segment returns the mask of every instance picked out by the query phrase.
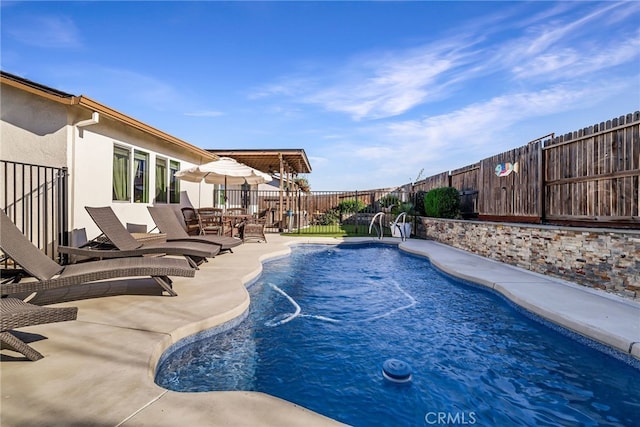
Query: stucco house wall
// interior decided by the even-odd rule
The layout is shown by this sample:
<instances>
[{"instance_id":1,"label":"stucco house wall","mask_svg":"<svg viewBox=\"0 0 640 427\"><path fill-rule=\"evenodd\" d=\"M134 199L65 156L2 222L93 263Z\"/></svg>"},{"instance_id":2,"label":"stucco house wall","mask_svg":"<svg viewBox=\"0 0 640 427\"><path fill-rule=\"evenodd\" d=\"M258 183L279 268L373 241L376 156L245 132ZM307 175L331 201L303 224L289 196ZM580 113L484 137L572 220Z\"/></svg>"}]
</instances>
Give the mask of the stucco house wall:
<instances>
[{"instance_id":1,"label":"stucco house wall","mask_svg":"<svg viewBox=\"0 0 640 427\"><path fill-rule=\"evenodd\" d=\"M84 206L111 206L123 223L146 224L149 231L155 227L146 207L154 204L155 176L155 164L158 157L171 161L178 161L181 169L213 160L215 156L100 104L87 100L105 110L98 113L98 123L80 127L76 125L91 118L95 110L73 101L80 98L65 94L54 96L27 85L22 88L3 80L0 101L0 160L56 167L67 167L69 181L69 229L86 228L89 239L101 234L85 210ZM147 203L112 201L113 159L115 145L142 151L148 155L149 164L148 173L149 199ZM180 189L194 206L211 206L213 202L214 185L179 181Z\"/></svg>"},{"instance_id":2,"label":"stucco house wall","mask_svg":"<svg viewBox=\"0 0 640 427\"><path fill-rule=\"evenodd\" d=\"M199 159L195 156L166 144L154 137L115 121L107 118L101 118L99 123L82 128L72 127L70 131L75 133L75 137L70 164L70 213L73 228L85 228L89 237L97 235L99 231L85 210L85 206L111 206L122 221L137 224L146 224L149 231L155 227L146 207L154 204L153 193L156 176L155 165L157 157L180 162L180 168L187 168L199 164ZM142 151L149 155L149 181L150 191L148 203L112 201L113 150L115 145ZM202 184L180 181L180 190L185 192L193 205L209 206L212 202L214 186L206 183Z\"/></svg>"},{"instance_id":3,"label":"stucco house wall","mask_svg":"<svg viewBox=\"0 0 640 427\"><path fill-rule=\"evenodd\" d=\"M67 160L68 119L67 108L63 105L52 102L43 98L7 85L2 85L0 96L0 159L57 167L66 166Z\"/></svg>"}]
</instances>

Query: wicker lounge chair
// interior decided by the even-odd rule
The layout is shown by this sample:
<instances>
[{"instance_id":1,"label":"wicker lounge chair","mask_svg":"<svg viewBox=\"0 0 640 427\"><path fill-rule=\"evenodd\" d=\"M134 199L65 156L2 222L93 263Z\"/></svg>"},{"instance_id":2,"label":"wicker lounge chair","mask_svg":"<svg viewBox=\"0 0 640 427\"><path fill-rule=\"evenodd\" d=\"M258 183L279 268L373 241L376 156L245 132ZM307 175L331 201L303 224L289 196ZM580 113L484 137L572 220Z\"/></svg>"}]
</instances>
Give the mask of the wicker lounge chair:
<instances>
[{"instance_id":1,"label":"wicker lounge chair","mask_svg":"<svg viewBox=\"0 0 640 427\"><path fill-rule=\"evenodd\" d=\"M77 317L77 307L42 307L30 304L16 298L2 298L0 301L0 344L2 348L6 348L21 353L30 360L35 361L44 357L44 356L14 335L10 331L14 329L36 325L75 320Z\"/></svg>"},{"instance_id":2,"label":"wicker lounge chair","mask_svg":"<svg viewBox=\"0 0 640 427\"><path fill-rule=\"evenodd\" d=\"M17 264L37 280L19 282L21 276L17 276L13 283L3 283L0 287L2 296L22 293L43 291L50 289L72 286L103 280L130 277L152 277L163 290L173 296L178 295L172 288L172 282L169 276L194 277L195 271L186 260L160 257L135 257L93 261L65 266L61 266L48 257L29 241L8 217L4 211L0 210L0 249Z\"/></svg>"},{"instance_id":3,"label":"wicker lounge chair","mask_svg":"<svg viewBox=\"0 0 640 427\"><path fill-rule=\"evenodd\" d=\"M221 246L212 242L205 243L199 242L180 242L146 243L138 241L129 233L110 207L84 207L97 225L116 250L104 250L84 247L78 248L64 247L60 248L61 252L73 255L100 258L109 258L139 256L151 254L160 254L184 256L192 266L196 267L208 257L213 257L220 252Z\"/></svg>"},{"instance_id":4,"label":"wicker lounge chair","mask_svg":"<svg viewBox=\"0 0 640 427\"><path fill-rule=\"evenodd\" d=\"M166 234L168 242L191 242L212 243L221 245L221 251L228 251L232 252L232 248L242 244L242 240L232 237L212 235L206 235L190 236L180 223L179 219L174 213L171 207L165 206L155 206L153 207L148 207L149 212L158 228L162 233Z\"/></svg>"}]
</instances>

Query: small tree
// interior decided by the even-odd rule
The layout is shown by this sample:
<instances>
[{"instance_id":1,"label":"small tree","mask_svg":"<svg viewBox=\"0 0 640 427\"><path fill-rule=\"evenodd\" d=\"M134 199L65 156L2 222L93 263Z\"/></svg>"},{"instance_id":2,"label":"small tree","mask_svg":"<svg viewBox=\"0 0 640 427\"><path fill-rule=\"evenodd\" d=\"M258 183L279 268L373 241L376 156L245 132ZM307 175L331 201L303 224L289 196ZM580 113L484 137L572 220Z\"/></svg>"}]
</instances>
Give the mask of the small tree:
<instances>
[{"instance_id":1,"label":"small tree","mask_svg":"<svg viewBox=\"0 0 640 427\"><path fill-rule=\"evenodd\" d=\"M338 211L342 214L355 213L362 211L366 207L365 203L361 200L351 199L347 199L340 202L337 207Z\"/></svg>"},{"instance_id":2,"label":"small tree","mask_svg":"<svg viewBox=\"0 0 640 427\"><path fill-rule=\"evenodd\" d=\"M394 205L394 206L391 211L392 214L397 216L398 215L404 212L408 215L415 215L415 211L414 208L413 203L409 202L398 202L398 204Z\"/></svg>"},{"instance_id":3,"label":"small tree","mask_svg":"<svg viewBox=\"0 0 640 427\"><path fill-rule=\"evenodd\" d=\"M299 177L294 180L294 182L302 192L308 193L311 191L309 183L306 177Z\"/></svg>"},{"instance_id":4,"label":"small tree","mask_svg":"<svg viewBox=\"0 0 640 427\"><path fill-rule=\"evenodd\" d=\"M456 218L459 214L460 200L458 191L452 187L441 187L430 190L424 197L425 216L440 218Z\"/></svg>"}]
</instances>

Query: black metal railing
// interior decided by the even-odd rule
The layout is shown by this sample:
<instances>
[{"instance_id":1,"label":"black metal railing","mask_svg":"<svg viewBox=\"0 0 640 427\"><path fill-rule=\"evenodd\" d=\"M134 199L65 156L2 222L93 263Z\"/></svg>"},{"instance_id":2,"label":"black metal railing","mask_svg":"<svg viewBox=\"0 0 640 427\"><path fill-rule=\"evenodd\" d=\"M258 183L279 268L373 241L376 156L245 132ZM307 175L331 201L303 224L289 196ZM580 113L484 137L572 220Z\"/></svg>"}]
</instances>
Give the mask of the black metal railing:
<instances>
[{"instance_id":1,"label":"black metal railing","mask_svg":"<svg viewBox=\"0 0 640 427\"><path fill-rule=\"evenodd\" d=\"M416 213L416 194L399 191L370 190L364 191L271 191L242 189L221 191L217 194L215 206L228 208L241 207L246 209L246 213L259 216L265 219L268 232L283 232L302 234L360 236L369 235L369 226L374 215L386 211L385 226L401 212ZM64 263L57 250L58 245L68 245L68 169L0 160L0 176L2 180L0 187L0 206L24 234L39 248L53 259ZM11 261L1 256L2 268L12 268Z\"/></svg>"},{"instance_id":2,"label":"black metal railing","mask_svg":"<svg viewBox=\"0 0 640 427\"><path fill-rule=\"evenodd\" d=\"M385 224L391 221L402 211L410 214L409 222L415 215L415 194L398 191L370 190L364 191L316 191L306 192L300 191L229 190L221 193L217 201L217 207L236 208L245 208L247 213L265 218L268 232L286 232L298 234L338 235L359 236L369 235L369 224L377 212L386 212Z\"/></svg>"},{"instance_id":3,"label":"black metal railing","mask_svg":"<svg viewBox=\"0 0 640 427\"><path fill-rule=\"evenodd\" d=\"M2 180L0 199L0 206L18 227L36 246L53 259L61 261L57 249L58 245L68 245L68 192L67 167L61 168L0 160L0 176ZM10 260L2 258L2 268L11 268Z\"/></svg>"}]
</instances>

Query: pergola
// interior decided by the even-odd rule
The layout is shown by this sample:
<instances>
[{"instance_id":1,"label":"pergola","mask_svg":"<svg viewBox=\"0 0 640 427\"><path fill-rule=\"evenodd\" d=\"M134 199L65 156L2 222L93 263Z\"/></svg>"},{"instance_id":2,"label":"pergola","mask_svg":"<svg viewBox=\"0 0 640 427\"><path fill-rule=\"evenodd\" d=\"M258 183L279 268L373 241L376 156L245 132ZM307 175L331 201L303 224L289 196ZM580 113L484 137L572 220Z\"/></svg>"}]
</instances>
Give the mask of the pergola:
<instances>
[{"instance_id":1,"label":"pergola","mask_svg":"<svg viewBox=\"0 0 640 427\"><path fill-rule=\"evenodd\" d=\"M236 149L232 150L218 149L208 149L209 152L220 157L229 157L263 172L279 177L279 218L283 218L284 210L284 182L291 183L297 175L311 172L311 167L304 149Z\"/></svg>"}]
</instances>

